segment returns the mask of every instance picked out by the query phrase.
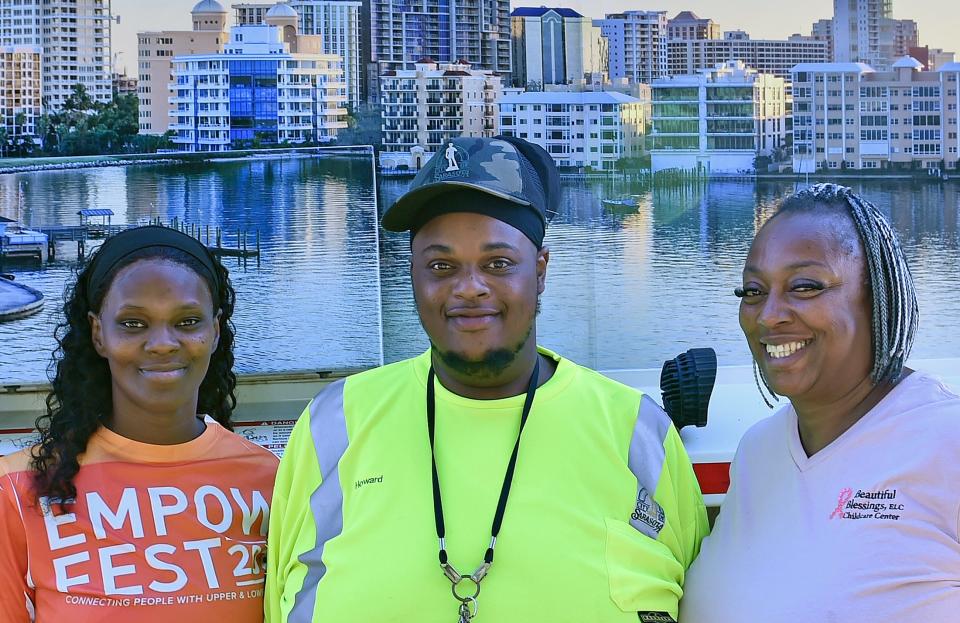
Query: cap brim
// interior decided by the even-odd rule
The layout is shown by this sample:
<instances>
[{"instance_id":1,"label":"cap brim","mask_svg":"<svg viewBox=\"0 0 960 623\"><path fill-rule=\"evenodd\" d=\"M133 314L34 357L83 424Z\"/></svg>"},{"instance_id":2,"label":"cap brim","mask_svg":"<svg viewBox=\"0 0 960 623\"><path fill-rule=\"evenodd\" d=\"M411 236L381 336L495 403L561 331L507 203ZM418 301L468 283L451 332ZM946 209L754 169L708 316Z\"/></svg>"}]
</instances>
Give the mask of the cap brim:
<instances>
[{"instance_id":1,"label":"cap brim","mask_svg":"<svg viewBox=\"0 0 960 623\"><path fill-rule=\"evenodd\" d=\"M467 188L523 206L531 206L530 202L518 198L509 194L496 191L482 185L468 182L449 180L422 186L404 195L397 201L384 213L381 223L383 228L388 231L400 232L409 230L416 222L419 208L426 202L448 193Z\"/></svg>"}]
</instances>

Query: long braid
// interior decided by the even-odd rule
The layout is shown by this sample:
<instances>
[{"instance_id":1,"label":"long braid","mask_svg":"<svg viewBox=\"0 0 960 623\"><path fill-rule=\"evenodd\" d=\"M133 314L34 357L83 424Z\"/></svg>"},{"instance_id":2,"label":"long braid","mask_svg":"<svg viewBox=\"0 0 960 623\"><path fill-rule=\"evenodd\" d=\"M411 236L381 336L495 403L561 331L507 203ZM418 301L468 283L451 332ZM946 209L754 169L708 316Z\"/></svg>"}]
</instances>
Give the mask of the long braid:
<instances>
[{"instance_id":1,"label":"long braid","mask_svg":"<svg viewBox=\"0 0 960 623\"><path fill-rule=\"evenodd\" d=\"M918 325L919 315L914 282L896 234L886 219L877 207L848 188L834 184L817 184L786 199L771 219L784 213L805 212L841 213L849 216L856 230L864 251L868 283L871 293L873 357L871 380L875 385L898 378L911 350Z\"/></svg>"}]
</instances>

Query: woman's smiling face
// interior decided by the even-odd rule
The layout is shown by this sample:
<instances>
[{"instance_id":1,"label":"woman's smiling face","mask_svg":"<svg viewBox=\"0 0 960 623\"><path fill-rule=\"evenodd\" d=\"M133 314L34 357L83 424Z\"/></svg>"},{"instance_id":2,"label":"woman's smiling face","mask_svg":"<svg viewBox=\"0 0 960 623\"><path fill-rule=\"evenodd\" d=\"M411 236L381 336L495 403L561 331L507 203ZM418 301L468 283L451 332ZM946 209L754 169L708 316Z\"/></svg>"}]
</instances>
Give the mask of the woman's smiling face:
<instances>
[{"instance_id":1,"label":"woman's smiling face","mask_svg":"<svg viewBox=\"0 0 960 623\"><path fill-rule=\"evenodd\" d=\"M783 214L769 221L758 233L751 247L743 272L743 294L738 318L752 353L769 385L777 394L815 404L826 404L847 394L868 376L872 367L871 299L865 276L866 272L862 246L852 224L846 217L815 211Z\"/></svg>"},{"instance_id":2,"label":"woman's smiling face","mask_svg":"<svg viewBox=\"0 0 960 623\"><path fill-rule=\"evenodd\" d=\"M214 311L212 298L208 285L197 273L182 264L162 259L139 260L120 270L110 285L98 314L90 314L94 344L97 351L108 362L111 374L114 415L192 412L194 416L200 387L219 339L219 313Z\"/></svg>"}]
</instances>

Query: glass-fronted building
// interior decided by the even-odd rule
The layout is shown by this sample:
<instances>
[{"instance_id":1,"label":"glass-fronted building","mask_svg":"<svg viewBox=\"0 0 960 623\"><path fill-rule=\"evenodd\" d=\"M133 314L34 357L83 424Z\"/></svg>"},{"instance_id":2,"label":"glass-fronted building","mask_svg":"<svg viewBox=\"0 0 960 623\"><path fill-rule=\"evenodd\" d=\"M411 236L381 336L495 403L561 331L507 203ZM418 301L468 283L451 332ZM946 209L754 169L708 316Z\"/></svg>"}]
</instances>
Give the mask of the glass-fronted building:
<instances>
[{"instance_id":1,"label":"glass-fronted building","mask_svg":"<svg viewBox=\"0 0 960 623\"><path fill-rule=\"evenodd\" d=\"M785 84L783 78L754 71L739 61L730 61L697 75L675 76L654 81L652 85L652 167L654 171L666 169L701 170L723 173L737 173L754 170L756 155L786 157L786 107Z\"/></svg>"},{"instance_id":2,"label":"glass-fronted building","mask_svg":"<svg viewBox=\"0 0 960 623\"><path fill-rule=\"evenodd\" d=\"M170 128L176 132L173 142L186 151L218 151L284 144L321 143L334 140L338 130L346 127L346 85L344 81L342 62L339 56L319 53L319 38L292 34L288 26L257 25L234 27L224 53L175 57L173 62L174 80Z\"/></svg>"}]
</instances>

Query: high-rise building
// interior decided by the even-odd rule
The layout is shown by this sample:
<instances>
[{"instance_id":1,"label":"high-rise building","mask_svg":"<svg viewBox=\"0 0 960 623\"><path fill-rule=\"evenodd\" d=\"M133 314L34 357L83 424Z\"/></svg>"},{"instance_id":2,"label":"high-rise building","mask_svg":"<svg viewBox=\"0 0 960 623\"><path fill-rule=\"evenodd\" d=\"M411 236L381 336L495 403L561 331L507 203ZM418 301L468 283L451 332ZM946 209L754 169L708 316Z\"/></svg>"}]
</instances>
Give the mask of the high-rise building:
<instances>
[{"instance_id":1,"label":"high-rise building","mask_svg":"<svg viewBox=\"0 0 960 623\"><path fill-rule=\"evenodd\" d=\"M504 95L500 100L499 111L501 134L522 138L543 147L554 159L558 167L590 167L597 170L615 170L618 159L638 156L642 154L645 121L645 103L636 98L616 92L572 92L555 91L551 92L528 92Z\"/></svg>"},{"instance_id":2,"label":"high-rise building","mask_svg":"<svg viewBox=\"0 0 960 623\"><path fill-rule=\"evenodd\" d=\"M668 39L721 39L721 26L709 18L700 18L691 11L684 11L668 21L667 30Z\"/></svg>"},{"instance_id":3,"label":"high-rise building","mask_svg":"<svg viewBox=\"0 0 960 623\"><path fill-rule=\"evenodd\" d=\"M429 58L423 58L410 70L388 70L380 76L383 140L379 165L388 169L402 166L418 169L451 138L459 136L490 137L497 135L497 103L503 91L501 77L492 71L471 69L466 63L439 63Z\"/></svg>"},{"instance_id":4,"label":"high-rise building","mask_svg":"<svg viewBox=\"0 0 960 623\"><path fill-rule=\"evenodd\" d=\"M607 67L606 40L591 20L568 8L539 8L517 7L511 15L512 43L513 85L519 87L533 86L539 89L548 84L567 84L585 81L585 77L605 73Z\"/></svg>"},{"instance_id":5,"label":"high-rise building","mask_svg":"<svg viewBox=\"0 0 960 623\"><path fill-rule=\"evenodd\" d=\"M821 19L813 24L811 30L811 38L815 40L827 42L829 56L826 62L828 62L834 58L833 37L834 39L833 26L833 19Z\"/></svg>"},{"instance_id":6,"label":"high-rise building","mask_svg":"<svg viewBox=\"0 0 960 623\"><path fill-rule=\"evenodd\" d=\"M348 103L355 108L361 103L362 78L363 68L360 31L368 29L361 25L361 2L357 0L287 0L285 4L296 11L300 19L299 30L302 35L318 35L322 37L323 53L339 55L343 60L344 74L347 85ZM275 3L241 3L233 5L236 25L254 25L263 24L265 16Z\"/></svg>"},{"instance_id":7,"label":"high-rise building","mask_svg":"<svg viewBox=\"0 0 960 623\"><path fill-rule=\"evenodd\" d=\"M652 85L652 169L701 169L718 172L737 172L754 169L754 160L757 155L770 155L783 148L786 140L786 100L784 79L768 74L761 74L747 67L740 61L730 61L698 75L674 76L654 81Z\"/></svg>"},{"instance_id":8,"label":"high-rise building","mask_svg":"<svg viewBox=\"0 0 960 623\"><path fill-rule=\"evenodd\" d=\"M783 78L789 78L791 68L798 63L813 62L827 62L829 58L827 43L807 37L792 37L786 40L760 40L744 38L707 39L691 40L671 40L668 44L668 69L669 75L697 74L711 69L730 60L741 60L749 67L762 74L770 74Z\"/></svg>"},{"instance_id":9,"label":"high-rise building","mask_svg":"<svg viewBox=\"0 0 960 623\"><path fill-rule=\"evenodd\" d=\"M32 46L41 48L41 79L45 106L53 111L59 109L74 90L74 86L81 83L94 101L109 102L112 98L111 31L112 21L110 0L3 0L0 10L0 46Z\"/></svg>"},{"instance_id":10,"label":"high-rise building","mask_svg":"<svg viewBox=\"0 0 960 623\"><path fill-rule=\"evenodd\" d=\"M880 46L881 50L881 57L884 61L884 67L888 67L892 62L909 54L910 48L919 46L919 35L917 22L910 20L901 20L889 19L882 21Z\"/></svg>"},{"instance_id":11,"label":"high-rise building","mask_svg":"<svg viewBox=\"0 0 960 623\"><path fill-rule=\"evenodd\" d=\"M909 169L916 168L957 170L960 97L960 63L947 63L937 71L924 71L922 64L914 58L904 57L894 62L889 71L876 71L864 63L827 63L798 65L793 71L793 164L795 172L812 172L819 169Z\"/></svg>"},{"instance_id":12,"label":"high-rise building","mask_svg":"<svg viewBox=\"0 0 960 623\"><path fill-rule=\"evenodd\" d=\"M119 95L138 94L138 78L114 72L112 76L112 87L114 92Z\"/></svg>"},{"instance_id":13,"label":"high-rise building","mask_svg":"<svg viewBox=\"0 0 960 623\"><path fill-rule=\"evenodd\" d=\"M877 64L882 60L881 47L881 27L884 19L892 19L892 8L893 0L834 0L833 30L834 34L834 61L844 63L859 63Z\"/></svg>"},{"instance_id":14,"label":"high-rise building","mask_svg":"<svg viewBox=\"0 0 960 623\"><path fill-rule=\"evenodd\" d=\"M340 56L323 54L320 37L297 34L299 16L287 5L277 5L267 12L264 25L233 27L224 53L177 56L173 60L175 93L171 127L176 133L173 142L186 151L219 151L263 145L332 141L339 130L346 127L346 89Z\"/></svg>"},{"instance_id":15,"label":"high-rise building","mask_svg":"<svg viewBox=\"0 0 960 623\"><path fill-rule=\"evenodd\" d=\"M38 46L20 46L0 46L0 127L6 130L8 140L15 144L28 136L36 137L37 123L42 113L42 92L41 65L42 49Z\"/></svg>"},{"instance_id":16,"label":"high-rise building","mask_svg":"<svg viewBox=\"0 0 960 623\"><path fill-rule=\"evenodd\" d=\"M667 19L665 11L628 11L623 13L609 14L603 19L594 20L594 25L600 27L603 35L608 41L608 72L611 80L625 79L631 82L650 84L653 80L668 75Z\"/></svg>"},{"instance_id":17,"label":"high-rise building","mask_svg":"<svg viewBox=\"0 0 960 623\"><path fill-rule=\"evenodd\" d=\"M403 2L392 0L373 0L371 6L372 59L382 69L412 69L419 59L429 57L440 63L465 62L477 70L492 71L503 77L509 76L511 69L511 41L510 0L407 0Z\"/></svg>"},{"instance_id":18,"label":"high-rise building","mask_svg":"<svg viewBox=\"0 0 960 623\"><path fill-rule=\"evenodd\" d=\"M170 102L174 95L172 88L172 62L174 57L197 54L211 54L223 51L229 37L227 22L228 12L217 0L202 0L196 4L191 12L192 31L155 31L138 33L138 83L137 88L139 104L138 119L140 134L163 134L169 130L174 105Z\"/></svg>"}]
</instances>

